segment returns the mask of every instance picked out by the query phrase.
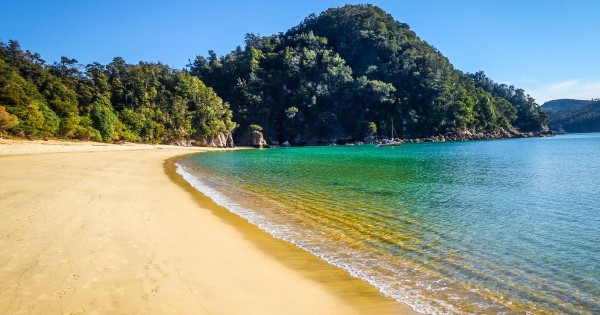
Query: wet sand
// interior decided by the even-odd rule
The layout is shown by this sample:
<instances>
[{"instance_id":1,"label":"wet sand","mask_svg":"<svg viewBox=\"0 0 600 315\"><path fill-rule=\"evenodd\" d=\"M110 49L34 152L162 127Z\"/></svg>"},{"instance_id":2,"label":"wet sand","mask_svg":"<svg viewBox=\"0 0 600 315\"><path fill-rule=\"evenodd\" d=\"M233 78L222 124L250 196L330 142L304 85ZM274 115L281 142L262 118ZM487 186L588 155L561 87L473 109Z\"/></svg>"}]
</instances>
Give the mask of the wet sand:
<instances>
[{"instance_id":1,"label":"wet sand","mask_svg":"<svg viewBox=\"0 0 600 315\"><path fill-rule=\"evenodd\" d=\"M292 245L277 239L217 205L191 187L174 172L173 157L211 149L144 145L107 145L88 143L37 142L0 140L0 313L29 314L67 313L222 314L400 314L411 313L409 308L384 296L366 282L350 277L347 273Z\"/></svg>"}]
</instances>

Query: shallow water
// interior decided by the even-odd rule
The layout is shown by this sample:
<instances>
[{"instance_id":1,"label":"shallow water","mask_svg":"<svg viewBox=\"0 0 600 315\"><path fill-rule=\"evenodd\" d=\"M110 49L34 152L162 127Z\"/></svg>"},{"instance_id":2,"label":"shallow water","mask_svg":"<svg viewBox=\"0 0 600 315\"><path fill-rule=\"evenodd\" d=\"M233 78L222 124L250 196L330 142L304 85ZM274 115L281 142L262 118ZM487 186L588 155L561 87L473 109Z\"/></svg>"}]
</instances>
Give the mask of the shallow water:
<instances>
[{"instance_id":1,"label":"shallow water","mask_svg":"<svg viewBox=\"0 0 600 315\"><path fill-rule=\"evenodd\" d=\"M369 282L386 294L424 313L600 313L600 134L575 134L548 138L442 143L406 144L399 147L350 146L289 148L208 153L179 160L179 172L198 189L222 205L277 237L291 242Z\"/></svg>"}]
</instances>

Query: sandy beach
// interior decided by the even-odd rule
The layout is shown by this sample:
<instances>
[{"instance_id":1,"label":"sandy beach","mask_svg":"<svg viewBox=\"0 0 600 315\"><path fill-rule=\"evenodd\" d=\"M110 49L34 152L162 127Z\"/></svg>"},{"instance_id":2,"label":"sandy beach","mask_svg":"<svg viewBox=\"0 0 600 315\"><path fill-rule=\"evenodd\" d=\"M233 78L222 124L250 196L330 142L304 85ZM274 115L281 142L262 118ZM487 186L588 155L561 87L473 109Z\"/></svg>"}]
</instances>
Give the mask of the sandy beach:
<instances>
[{"instance_id":1,"label":"sandy beach","mask_svg":"<svg viewBox=\"0 0 600 315\"><path fill-rule=\"evenodd\" d=\"M16 141L0 140L0 314L83 314L87 313L150 314L401 314L412 313L408 307L385 297L365 282L351 277L345 272L285 242L278 240L215 204L183 181L173 170L173 157L212 149L149 145L106 145L98 143L66 143L54 141Z\"/></svg>"}]
</instances>

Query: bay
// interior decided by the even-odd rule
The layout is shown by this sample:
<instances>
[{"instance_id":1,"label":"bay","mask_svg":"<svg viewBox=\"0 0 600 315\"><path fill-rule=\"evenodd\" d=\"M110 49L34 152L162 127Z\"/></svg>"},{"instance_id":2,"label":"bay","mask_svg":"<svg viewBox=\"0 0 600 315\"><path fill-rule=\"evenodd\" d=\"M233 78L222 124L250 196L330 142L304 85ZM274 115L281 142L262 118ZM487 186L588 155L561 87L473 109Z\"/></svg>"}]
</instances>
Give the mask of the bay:
<instances>
[{"instance_id":1,"label":"bay","mask_svg":"<svg viewBox=\"0 0 600 315\"><path fill-rule=\"evenodd\" d=\"M182 159L178 162L179 172L198 189L222 205L277 237L293 243L369 282L386 294L424 313L547 313L600 314L600 133L563 135L558 137L464 142L405 144L399 147L345 146L289 148L208 153Z\"/></svg>"}]
</instances>

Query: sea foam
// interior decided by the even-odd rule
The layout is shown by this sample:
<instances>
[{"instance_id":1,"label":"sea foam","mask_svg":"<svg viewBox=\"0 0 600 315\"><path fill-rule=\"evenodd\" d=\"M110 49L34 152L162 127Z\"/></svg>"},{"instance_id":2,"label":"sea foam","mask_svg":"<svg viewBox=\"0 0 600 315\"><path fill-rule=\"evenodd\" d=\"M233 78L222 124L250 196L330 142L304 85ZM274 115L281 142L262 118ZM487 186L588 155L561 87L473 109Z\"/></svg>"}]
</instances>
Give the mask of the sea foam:
<instances>
[{"instance_id":1,"label":"sea foam","mask_svg":"<svg viewBox=\"0 0 600 315\"><path fill-rule=\"evenodd\" d=\"M188 182L222 206L276 237L289 242L370 283L384 293L424 313L577 313L581 311L600 314L598 269L599 253L593 249L598 240L598 197L600 170L596 167L600 150L600 133L583 138L564 136L551 139L530 139L415 145L408 145L399 150L382 150L370 146L293 148L284 150L250 150L202 155L178 159L178 171Z\"/></svg>"},{"instance_id":2,"label":"sea foam","mask_svg":"<svg viewBox=\"0 0 600 315\"><path fill-rule=\"evenodd\" d=\"M381 293L409 306L417 312L428 314L445 314L454 310L453 306L442 301L435 307L422 300L418 293L399 285L394 277L387 276L373 271L371 267L377 265L382 269L397 269L393 266L388 266L376 257L369 257L368 253L355 250L339 249L336 250L344 255L336 255L336 251L332 251L331 246L322 246L313 242L318 236L306 238L306 231L297 231L293 226L285 224L277 224L266 217L242 206L225 195L202 181L198 175L194 175L194 171L188 168L180 160L176 164L176 172L194 188L210 198L216 203L231 212L239 216L278 239L288 242L322 259L332 265L345 270L352 276L366 281L378 289ZM402 273L398 269L394 272Z\"/></svg>"}]
</instances>

